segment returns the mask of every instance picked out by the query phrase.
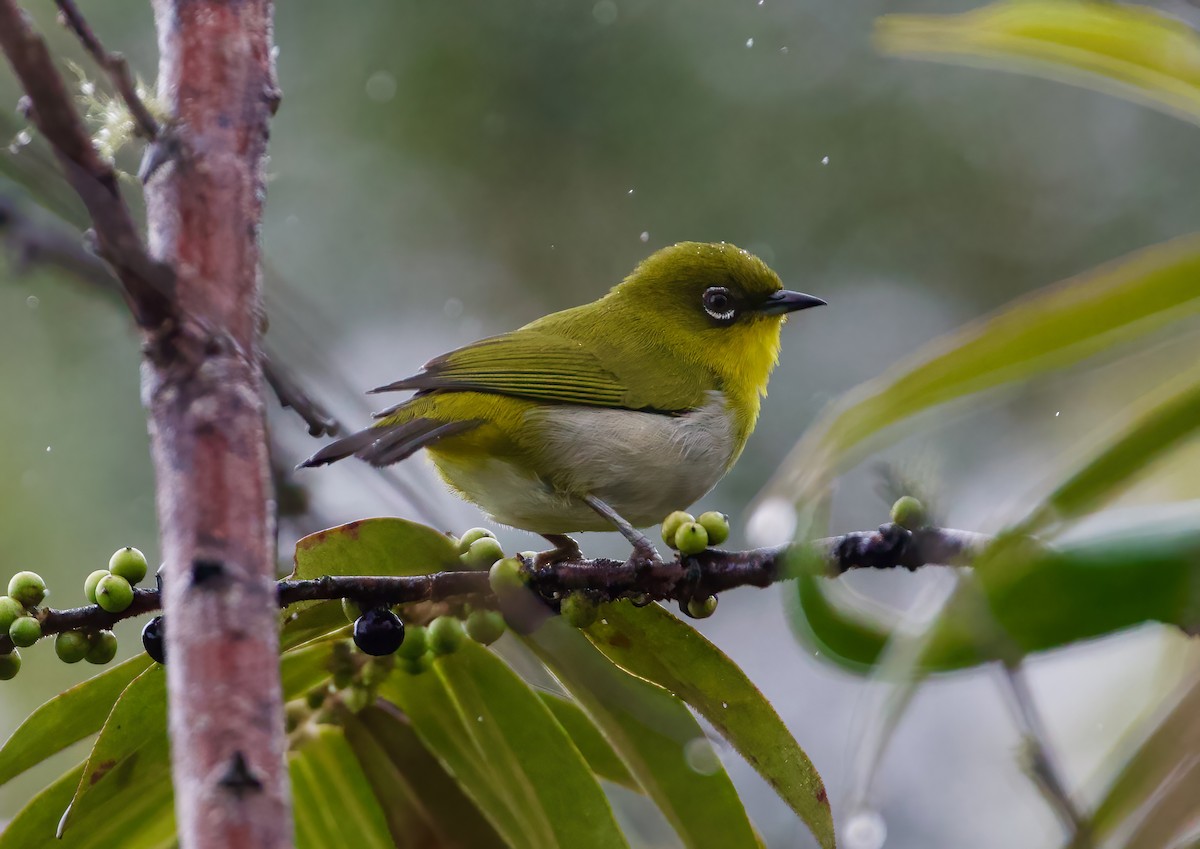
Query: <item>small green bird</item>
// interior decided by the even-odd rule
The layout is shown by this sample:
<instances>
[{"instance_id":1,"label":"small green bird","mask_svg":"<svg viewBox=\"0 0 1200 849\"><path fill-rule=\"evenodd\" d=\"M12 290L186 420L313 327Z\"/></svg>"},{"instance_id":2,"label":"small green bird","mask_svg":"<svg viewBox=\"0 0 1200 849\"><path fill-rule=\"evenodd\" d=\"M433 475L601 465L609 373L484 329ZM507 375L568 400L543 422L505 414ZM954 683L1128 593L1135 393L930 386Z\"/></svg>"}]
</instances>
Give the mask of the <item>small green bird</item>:
<instances>
[{"instance_id":1,"label":"small green bird","mask_svg":"<svg viewBox=\"0 0 1200 849\"><path fill-rule=\"evenodd\" d=\"M577 556L578 548L565 533L619 529L643 556L656 557L651 543L635 529L659 522L671 511L690 505L710 490L733 466L754 427L780 347L780 329L788 313L827 303L813 296L784 290L778 276L757 257L730 244L684 242L655 252L600 300L545 316L512 332L484 339L433 359L416 375L372 391L416 390L414 397L378 414L375 425L326 446L302 465L317 466L354 455L376 466L392 464L425 447L448 486L501 523L541 534L556 546L548 560Z\"/></svg>"}]
</instances>

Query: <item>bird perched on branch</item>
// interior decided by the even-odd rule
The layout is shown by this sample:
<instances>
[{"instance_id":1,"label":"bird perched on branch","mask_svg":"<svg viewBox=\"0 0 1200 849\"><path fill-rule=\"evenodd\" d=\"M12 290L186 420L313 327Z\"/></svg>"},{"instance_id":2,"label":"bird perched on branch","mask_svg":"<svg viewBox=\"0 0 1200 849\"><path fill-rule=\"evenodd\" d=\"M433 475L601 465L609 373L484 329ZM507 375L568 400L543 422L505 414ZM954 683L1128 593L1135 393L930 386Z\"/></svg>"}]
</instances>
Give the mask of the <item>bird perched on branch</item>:
<instances>
[{"instance_id":1,"label":"bird perched on branch","mask_svg":"<svg viewBox=\"0 0 1200 849\"><path fill-rule=\"evenodd\" d=\"M685 242L657 251L599 300L545 316L512 332L484 339L433 359L419 373L372 391L416 390L415 396L380 413L374 425L322 448L302 466L318 466L353 455L379 467L400 461L424 447L447 484L498 522L544 535L555 547L546 560L569 558L579 552L568 532L618 529L643 557L656 558L652 544L634 528L648 526L705 495L735 463L754 427L770 373L778 359L781 326L789 313L826 303L819 298L784 289L777 275L757 257L730 244Z\"/></svg>"}]
</instances>

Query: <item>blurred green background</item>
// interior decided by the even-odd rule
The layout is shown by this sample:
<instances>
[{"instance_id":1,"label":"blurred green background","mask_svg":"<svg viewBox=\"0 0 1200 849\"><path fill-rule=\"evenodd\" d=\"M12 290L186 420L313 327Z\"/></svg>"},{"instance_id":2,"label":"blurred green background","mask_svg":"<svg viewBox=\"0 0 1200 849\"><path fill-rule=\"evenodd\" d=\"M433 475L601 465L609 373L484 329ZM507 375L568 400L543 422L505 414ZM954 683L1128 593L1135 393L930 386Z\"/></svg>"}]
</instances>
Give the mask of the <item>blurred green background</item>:
<instances>
[{"instance_id":1,"label":"blurred green background","mask_svg":"<svg viewBox=\"0 0 1200 849\"><path fill-rule=\"evenodd\" d=\"M872 19L887 11L961 11L976 5L958 0L838 3L809 0L529 2L360 2L351 5L280 3L276 31L283 104L273 124L264 240L274 349L351 425L363 423L369 407L356 393L411 373L433 354L598 296L652 249L683 239L732 241L761 255L790 286L828 299L830 306L792 321L758 430L734 472L701 504L743 519L746 504L823 404L927 341L1029 290L1200 226L1200 203L1189 176L1200 168L1196 128L1127 102L1037 79L883 58L871 46ZM125 543L156 552L152 473L138 394L138 342L120 307L66 277L13 261L0 270L0 544L6 574L28 567L47 577L56 607L82 603L82 578ZM1132 397L1195 360L1194 339L1170 336L1130 360L1039 381L978 410L958 408L886 455L929 489L948 525L996 529ZM941 679L922 690L878 776L875 803L894 847L997 847L1055 845L1056 823L1016 764L1016 731L986 672ZM702 628L744 667L781 712L826 779L836 816L849 790L852 748L876 705L878 686L835 671L796 648L776 590L732 593ZM1145 630L1033 660L1031 679L1073 786L1100 786L1105 758L1174 680L1187 646L1162 628ZM365 468L344 465L299 475L325 521L416 511ZM92 670L62 666L46 643L26 652L26 670L0 692L0 735L6 736L34 706ZM84 7L101 38L152 80L156 57L151 14L142 2L116 0ZM729 768L769 846L809 845L803 827L752 771L726 750ZM449 497L419 458L398 469L435 523L460 530L480 521L477 513ZM870 528L887 518L872 472L847 476L834 509L835 531ZM1156 501L1193 496L1194 451L1145 481L1127 500ZM853 575L855 588L902 604L939 579L934 575ZM289 466L317 447L296 417L281 412L272 419ZM91 69L41 0L25 4L62 54ZM1 791L0 820L56 773L45 766ZM621 553L620 539L585 535L589 553ZM634 822L646 845L671 845L668 832ZM15 104L18 93L9 73L0 73L0 104ZM118 631L125 654L140 648L132 622ZM533 536L501 532L510 548L535 547ZM0 195L29 199L1 177ZM8 156L33 156L39 141Z\"/></svg>"}]
</instances>

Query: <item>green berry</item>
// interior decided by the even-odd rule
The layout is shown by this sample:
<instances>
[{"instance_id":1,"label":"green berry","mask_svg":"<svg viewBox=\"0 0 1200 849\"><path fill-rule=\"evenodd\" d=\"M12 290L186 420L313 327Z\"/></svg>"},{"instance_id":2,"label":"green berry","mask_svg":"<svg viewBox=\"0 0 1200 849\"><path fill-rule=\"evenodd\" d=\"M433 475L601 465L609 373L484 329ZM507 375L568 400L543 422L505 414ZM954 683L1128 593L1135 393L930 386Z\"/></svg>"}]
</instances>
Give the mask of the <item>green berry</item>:
<instances>
[{"instance_id":1,"label":"green berry","mask_svg":"<svg viewBox=\"0 0 1200 849\"><path fill-rule=\"evenodd\" d=\"M11 680L18 672L21 665L21 658L19 652L15 649L7 654L0 654L0 681Z\"/></svg>"},{"instance_id":2,"label":"green berry","mask_svg":"<svg viewBox=\"0 0 1200 849\"><path fill-rule=\"evenodd\" d=\"M18 647L28 647L33 645L43 636L40 621L30 616L22 616L13 622L9 629L9 636L14 645Z\"/></svg>"},{"instance_id":3,"label":"green berry","mask_svg":"<svg viewBox=\"0 0 1200 849\"><path fill-rule=\"evenodd\" d=\"M492 565L489 572L489 583L492 591L498 595L525 587L521 561L516 558L503 558Z\"/></svg>"},{"instance_id":4,"label":"green berry","mask_svg":"<svg viewBox=\"0 0 1200 849\"><path fill-rule=\"evenodd\" d=\"M132 604L134 597L133 589L128 580L116 574L109 574L99 581L96 588L97 604L103 609L111 613L118 613L124 611Z\"/></svg>"},{"instance_id":5,"label":"green berry","mask_svg":"<svg viewBox=\"0 0 1200 849\"><path fill-rule=\"evenodd\" d=\"M458 539L458 548L459 554L466 554L473 543L480 539L487 538L495 538L495 534L489 529L480 527L476 527L468 530Z\"/></svg>"},{"instance_id":6,"label":"green berry","mask_svg":"<svg viewBox=\"0 0 1200 849\"><path fill-rule=\"evenodd\" d=\"M666 517L662 524L662 536L667 545L673 548L676 547L675 539L680 528L684 525L695 521L692 515L683 511L674 511Z\"/></svg>"},{"instance_id":7,"label":"green berry","mask_svg":"<svg viewBox=\"0 0 1200 849\"><path fill-rule=\"evenodd\" d=\"M561 603L561 614L572 627L580 629L586 628L595 622L598 616L598 609L596 604L583 593L575 592L566 596Z\"/></svg>"},{"instance_id":8,"label":"green berry","mask_svg":"<svg viewBox=\"0 0 1200 849\"><path fill-rule=\"evenodd\" d=\"M396 653L401 658L416 659L425 653L428 645L426 628L422 626L412 626L407 629L404 639Z\"/></svg>"},{"instance_id":9,"label":"green berry","mask_svg":"<svg viewBox=\"0 0 1200 849\"><path fill-rule=\"evenodd\" d=\"M138 549L127 546L116 551L110 559L108 568L110 572L123 578L132 585L136 584L146 576L148 567L144 554Z\"/></svg>"},{"instance_id":10,"label":"green berry","mask_svg":"<svg viewBox=\"0 0 1200 849\"><path fill-rule=\"evenodd\" d=\"M85 658L87 662L98 665L103 665L111 662L117 653L118 643L115 634L109 630L101 630L92 637L91 644Z\"/></svg>"},{"instance_id":11,"label":"green berry","mask_svg":"<svg viewBox=\"0 0 1200 849\"><path fill-rule=\"evenodd\" d=\"M718 600L715 595L711 595L702 599L694 598L688 601L685 611L689 617L696 619L703 619L712 616L716 611L718 604Z\"/></svg>"},{"instance_id":12,"label":"green berry","mask_svg":"<svg viewBox=\"0 0 1200 849\"><path fill-rule=\"evenodd\" d=\"M458 619L452 616L439 616L429 624L427 631L429 649L436 655L440 656L453 654L460 648L465 639L465 635L462 624Z\"/></svg>"},{"instance_id":13,"label":"green berry","mask_svg":"<svg viewBox=\"0 0 1200 849\"><path fill-rule=\"evenodd\" d=\"M918 499L906 495L898 499L891 508L891 516L893 523L911 531L924 527L927 523L927 519L924 506Z\"/></svg>"},{"instance_id":14,"label":"green berry","mask_svg":"<svg viewBox=\"0 0 1200 849\"><path fill-rule=\"evenodd\" d=\"M86 635L80 631L66 631L58 634L55 640L55 651L60 660L69 664L78 662L84 659L90 647L90 643Z\"/></svg>"},{"instance_id":15,"label":"green berry","mask_svg":"<svg viewBox=\"0 0 1200 849\"><path fill-rule=\"evenodd\" d=\"M675 546L683 555L688 556L698 554L704 551L707 547L709 539L708 534L704 526L696 522L689 522L682 525L678 530L675 537Z\"/></svg>"},{"instance_id":16,"label":"green berry","mask_svg":"<svg viewBox=\"0 0 1200 849\"><path fill-rule=\"evenodd\" d=\"M728 539L730 531L730 523L727 515L716 511L709 511L700 515L697 519L697 523L703 526L707 532L709 545L720 545Z\"/></svg>"},{"instance_id":17,"label":"green berry","mask_svg":"<svg viewBox=\"0 0 1200 849\"><path fill-rule=\"evenodd\" d=\"M351 599L343 598L341 602L342 611L346 618L351 623L355 623L364 611L357 602Z\"/></svg>"},{"instance_id":18,"label":"green berry","mask_svg":"<svg viewBox=\"0 0 1200 849\"><path fill-rule=\"evenodd\" d=\"M506 625L503 617L499 612L490 610L474 610L467 618L465 624L466 634L474 641L484 645L490 645L500 638L506 630Z\"/></svg>"},{"instance_id":19,"label":"green berry","mask_svg":"<svg viewBox=\"0 0 1200 849\"><path fill-rule=\"evenodd\" d=\"M341 693L341 700L344 707L351 713L355 714L361 711L371 703L372 699L371 694L367 688L360 686L353 686Z\"/></svg>"},{"instance_id":20,"label":"green berry","mask_svg":"<svg viewBox=\"0 0 1200 849\"><path fill-rule=\"evenodd\" d=\"M465 553L461 555L460 559L467 568L475 570L484 570L489 568L500 559L504 557L504 553L499 541L492 537L482 537L472 542Z\"/></svg>"},{"instance_id":21,"label":"green berry","mask_svg":"<svg viewBox=\"0 0 1200 849\"><path fill-rule=\"evenodd\" d=\"M414 658L402 658L399 665L402 670L411 675L419 675L427 671L431 668L433 661L433 656L430 652L426 652Z\"/></svg>"},{"instance_id":22,"label":"green berry","mask_svg":"<svg viewBox=\"0 0 1200 849\"><path fill-rule=\"evenodd\" d=\"M46 595L46 586L44 580L34 572L28 571L22 571L13 576L8 585L8 595L27 608L33 608L40 604Z\"/></svg>"},{"instance_id":23,"label":"green berry","mask_svg":"<svg viewBox=\"0 0 1200 849\"><path fill-rule=\"evenodd\" d=\"M16 600L8 596L0 597L0 633L6 633L11 625L19 618L25 615L25 610L23 605Z\"/></svg>"},{"instance_id":24,"label":"green berry","mask_svg":"<svg viewBox=\"0 0 1200 849\"><path fill-rule=\"evenodd\" d=\"M110 571L101 569L103 570L96 570L89 574L85 580L84 587L85 597L90 604L97 604L96 589L100 580L110 574Z\"/></svg>"}]
</instances>

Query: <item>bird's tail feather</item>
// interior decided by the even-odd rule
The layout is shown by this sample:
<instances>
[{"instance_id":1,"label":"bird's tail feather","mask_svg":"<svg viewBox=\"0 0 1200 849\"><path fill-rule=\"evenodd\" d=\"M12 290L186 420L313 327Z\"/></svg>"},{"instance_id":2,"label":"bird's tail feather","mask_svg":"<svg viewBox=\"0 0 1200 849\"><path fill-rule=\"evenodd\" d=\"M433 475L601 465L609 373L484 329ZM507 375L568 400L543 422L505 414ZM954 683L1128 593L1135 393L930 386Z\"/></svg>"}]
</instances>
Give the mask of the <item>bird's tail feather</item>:
<instances>
[{"instance_id":1,"label":"bird's tail feather","mask_svg":"<svg viewBox=\"0 0 1200 849\"><path fill-rule=\"evenodd\" d=\"M480 424L480 420L448 421L420 417L396 423L381 423L338 440L324 447L307 460L300 464L300 468L320 466L353 455L377 467L386 466L404 459L419 450L444 438L464 432Z\"/></svg>"}]
</instances>

